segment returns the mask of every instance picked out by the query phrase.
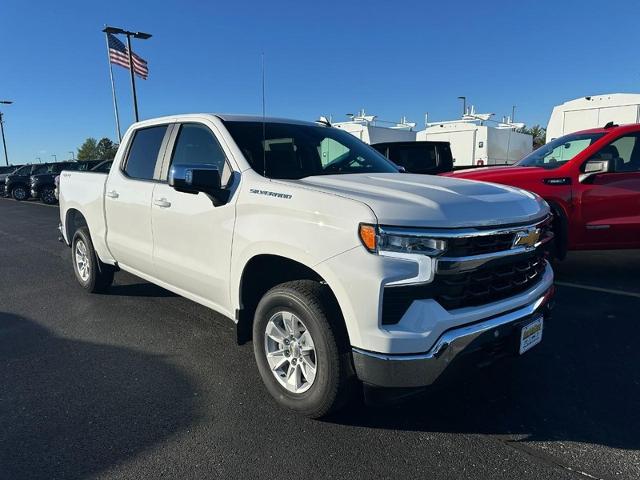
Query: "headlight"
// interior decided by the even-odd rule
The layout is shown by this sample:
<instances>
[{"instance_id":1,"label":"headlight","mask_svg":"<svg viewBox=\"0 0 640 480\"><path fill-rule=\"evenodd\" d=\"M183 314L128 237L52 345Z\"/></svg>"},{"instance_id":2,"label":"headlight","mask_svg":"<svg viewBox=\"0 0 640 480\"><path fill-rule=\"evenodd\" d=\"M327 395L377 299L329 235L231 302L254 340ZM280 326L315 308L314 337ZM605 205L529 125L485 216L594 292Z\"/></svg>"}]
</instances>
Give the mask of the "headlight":
<instances>
[{"instance_id":1,"label":"headlight","mask_svg":"<svg viewBox=\"0 0 640 480\"><path fill-rule=\"evenodd\" d=\"M423 235L419 231L413 230L396 228L390 229L377 229L375 226L367 224L361 224L359 228L359 236L364 246L372 253L385 252L390 252L406 254L422 255L432 257L442 254L446 248L446 241L441 239L431 238L427 235Z\"/></svg>"}]
</instances>

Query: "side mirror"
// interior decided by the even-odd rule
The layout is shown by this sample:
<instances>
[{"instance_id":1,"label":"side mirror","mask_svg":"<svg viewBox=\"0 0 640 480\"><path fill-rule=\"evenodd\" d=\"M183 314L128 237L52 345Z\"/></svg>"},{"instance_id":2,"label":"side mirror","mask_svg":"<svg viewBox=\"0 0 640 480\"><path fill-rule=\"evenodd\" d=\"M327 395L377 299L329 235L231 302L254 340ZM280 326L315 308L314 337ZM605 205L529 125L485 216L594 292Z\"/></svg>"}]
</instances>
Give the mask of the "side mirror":
<instances>
[{"instance_id":1,"label":"side mirror","mask_svg":"<svg viewBox=\"0 0 640 480\"><path fill-rule=\"evenodd\" d=\"M584 184L597 175L602 173L606 173L611 171L611 164L610 160L601 159L599 158L592 158L587 161L584 167L584 172L579 177L579 181Z\"/></svg>"},{"instance_id":2,"label":"side mirror","mask_svg":"<svg viewBox=\"0 0 640 480\"><path fill-rule=\"evenodd\" d=\"M202 192L214 199L219 203L227 203L229 196L229 191L222 187L220 173L216 165L208 164L183 164L179 165L173 165L169 173L168 184L177 191L186 193L195 194Z\"/></svg>"}]
</instances>

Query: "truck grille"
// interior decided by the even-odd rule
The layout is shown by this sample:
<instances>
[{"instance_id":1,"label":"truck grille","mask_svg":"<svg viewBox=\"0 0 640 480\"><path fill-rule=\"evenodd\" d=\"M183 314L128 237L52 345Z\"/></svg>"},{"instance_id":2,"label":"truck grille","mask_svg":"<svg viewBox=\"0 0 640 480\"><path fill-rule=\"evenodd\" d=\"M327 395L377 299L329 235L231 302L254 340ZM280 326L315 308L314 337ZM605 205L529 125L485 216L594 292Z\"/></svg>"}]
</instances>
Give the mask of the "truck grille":
<instances>
[{"instance_id":1,"label":"truck grille","mask_svg":"<svg viewBox=\"0 0 640 480\"><path fill-rule=\"evenodd\" d=\"M473 306L478 306L506 299L531 289L541 281L546 267L546 254L544 245L540 245L537 249L514 255L498 256L470 270L438 271L431 283L421 285L389 286L384 288L381 323L387 325L398 323L414 300L435 299L446 311ZM517 229L513 231L490 234L447 239L447 250L444 256L464 261L465 258L511 250ZM541 237L545 243L553 238L550 218L537 226L541 229Z\"/></svg>"},{"instance_id":2,"label":"truck grille","mask_svg":"<svg viewBox=\"0 0 640 480\"><path fill-rule=\"evenodd\" d=\"M438 287L436 299L447 310L480 305L507 298L527 290L535 285L542 277L546 264L544 255L538 254L530 258L499 266L482 268L471 272L452 275L437 275Z\"/></svg>"},{"instance_id":3,"label":"truck grille","mask_svg":"<svg viewBox=\"0 0 640 480\"><path fill-rule=\"evenodd\" d=\"M388 287L384 288L382 315L382 324L397 324L414 300L425 299L434 299L446 310L482 305L512 297L533 287L541 280L546 266L545 253L539 252L529 257L518 256L508 263L494 266L490 265L468 272L456 274L436 274L434 279L431 283L423 285Z\"/></svg>"}]
</instances>

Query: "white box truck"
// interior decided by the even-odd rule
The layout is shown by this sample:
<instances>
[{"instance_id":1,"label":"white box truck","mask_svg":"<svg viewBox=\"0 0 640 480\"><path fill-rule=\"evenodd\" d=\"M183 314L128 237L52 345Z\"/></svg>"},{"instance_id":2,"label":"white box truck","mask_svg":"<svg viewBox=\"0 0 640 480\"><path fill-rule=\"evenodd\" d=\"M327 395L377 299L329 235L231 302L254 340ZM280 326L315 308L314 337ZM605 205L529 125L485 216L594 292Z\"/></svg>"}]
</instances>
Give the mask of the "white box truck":
<instances>
[{"instance_id":1,"label":"white box truck","mask_svg":"<svg viewBox=\"0 0 640 480\"><path fill-rule=\"evenodd\" d=\"M417 132L417 141L445 141L450 143L454 161L454 168L474 166L512 164L529 154L533 149L533 140L531 135L517 132L513 126L494 126L482 125L480 120L461 120L429 123L424 130Z\"/></svg>"},{"instance_id":2,"label":"white box truck","mask_svg":"<svg viewBox=\"0 0 640 480\"><path fill-rule=\"evenodd\" d=\"M546 141L548 142L564 135L587 129L602 127L611 122L619 125L640 122L640 94L624 94L616 93L594 96L589 96L571 100L554 107L547 128Z\"/></svg>"}]
</instances>

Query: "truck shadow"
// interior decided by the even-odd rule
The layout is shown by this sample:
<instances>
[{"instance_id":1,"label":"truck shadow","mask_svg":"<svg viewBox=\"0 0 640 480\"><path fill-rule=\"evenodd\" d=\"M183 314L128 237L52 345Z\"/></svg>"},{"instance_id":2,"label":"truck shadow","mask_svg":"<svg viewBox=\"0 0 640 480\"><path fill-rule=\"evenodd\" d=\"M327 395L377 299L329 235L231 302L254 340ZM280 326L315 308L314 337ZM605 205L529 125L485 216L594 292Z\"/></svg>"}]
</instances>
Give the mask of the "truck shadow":
<instances>
[{"instance_id":1,"label":"truck shadow","mask_svg":"<svg viewBox=\"0 0 640 480\"><path fill-rule=\"evenodd\" d=\"M189 378L161 357L123 348L58 337L30 320L12 314L0 312L0 470L2 478L75 478L91 476L138 454L142 451L189 427L199 417L199 407L194 395L195 389Z\"/></svg>"},{"instance_id":2,"label":"truck shadow","mask_svg":"<svg viewBox=\"0 0 640 480\"><path fill-rule=\"evenodd\" d=\"M541 344L514 362L504 362L483 370L476 370L446 388L428 391L400 404L383 408L350 409L335 416L330 422L375 428L460 433L504 435L523 441L577 441L624 449L639 449L640 401L640 350L636 346L640 331L637 313L640 309L640 300L629 297L589 292L567 287L558 287L558 307L545 330L545 338Z\"/></svg>"}]
</instances>

